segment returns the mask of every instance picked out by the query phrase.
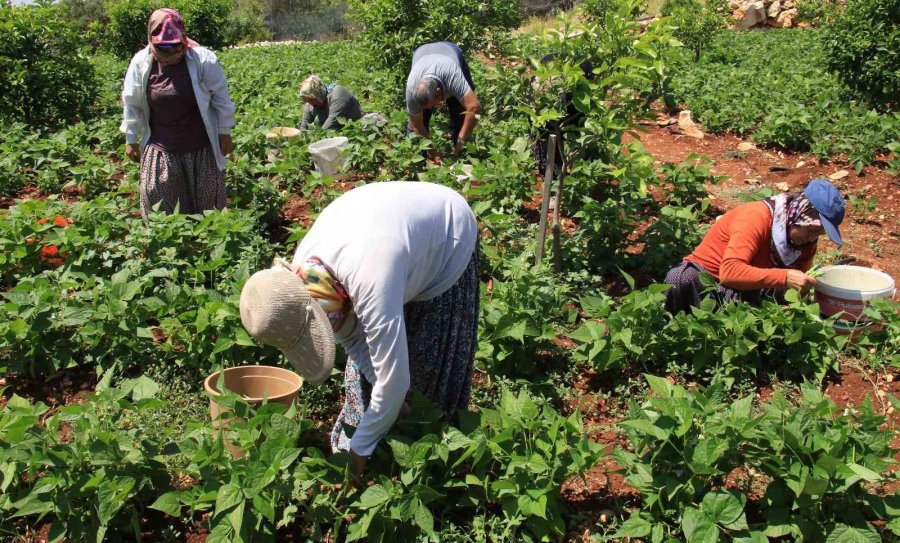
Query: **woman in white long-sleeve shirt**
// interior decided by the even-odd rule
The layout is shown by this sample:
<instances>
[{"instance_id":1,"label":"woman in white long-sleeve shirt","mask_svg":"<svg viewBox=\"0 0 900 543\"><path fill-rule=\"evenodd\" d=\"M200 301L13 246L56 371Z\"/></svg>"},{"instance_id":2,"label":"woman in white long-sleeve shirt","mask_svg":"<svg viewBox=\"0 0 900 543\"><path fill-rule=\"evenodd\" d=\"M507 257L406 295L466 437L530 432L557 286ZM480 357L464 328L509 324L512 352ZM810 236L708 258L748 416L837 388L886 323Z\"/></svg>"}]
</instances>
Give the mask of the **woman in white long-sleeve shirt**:
<instances>
[{"instance_id":1,"label":"woman in white long-sleeve shirt","mask_svg":"<svg viewBox=\"0 0 900 543\"><path fill-rule=\"evenodd\" d=\"M242 321L252 337L279 348L308 382L323 382L332 372L335 339L349 354L345 375L346 400L331 437L334 450L351 450L358 475L362 473L365 461L398 417L410 390L417 390L450 415L468 405L477 334L479 297L477 225L467 201L450 188L422 182L383 182L355 188L328 205L299 245L291 263L284 262L251 276L243 290L240 303Z\"/></svg>"},{"instance_id":2,"label":"woman in white long-sleeve shirt","mask_svg":"<svg viewBox=\"0 0 900 543\"><path fill-rule=\"evenodd\" d=\"M235 123L235 107L230 99L225 75L214 54L187 37L181 16L175 10L165 8L154 10L148 22L148 46L134 55L126 74L123 92L124 113L121 128L126 138L126 154L133 160L141 163L140 184L140 203L144 219L158 202L163 212L172 213L178 208L182 213L197 213L211 209L223 209L226 203L224 177L227 156L232 148L231 129Z\"/></svg>"}]
</instances>

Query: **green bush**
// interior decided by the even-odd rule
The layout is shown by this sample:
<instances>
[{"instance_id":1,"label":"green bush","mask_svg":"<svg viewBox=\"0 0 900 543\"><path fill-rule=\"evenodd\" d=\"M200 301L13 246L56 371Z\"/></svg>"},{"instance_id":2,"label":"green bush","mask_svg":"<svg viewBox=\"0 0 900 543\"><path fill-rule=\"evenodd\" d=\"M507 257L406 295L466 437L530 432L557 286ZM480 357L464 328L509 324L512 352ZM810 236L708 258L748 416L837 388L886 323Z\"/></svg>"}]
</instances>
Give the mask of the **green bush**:
<instances>
[{"instance_id":1,"label":"green bush","mask_svg":"<svg viewBox=\"0 0 900 543\"><path fill-rule=\"evenodd\" d=\"M517 0L487 0L483 2L450 0L434 0L427 2L416 0L349 0L354 19L362 25L362 38L378 53L378 57L385 67L407 68L413 52L420 44L445 40L457 43L464 52L479 50L487 44L490 33L511 28L520 23L521 15Z\"/></svg>"},{"instance_id":2,"label":"green bush","mask_svg":"<svg viewBox=\"0 0 900 543\"><path fill-rule=\"evenodd\" d=\"M231 22L229 18L234 4L234 0L183 0L176 4L185 21L189 36L202 45L214 49L218 49L238 42L240 36L234 36L230 28ZM236 41L229 41L230 37Z\"/></svg>"},{"instance_id":3,"label":"green bush","mask_svg":"<svg viewBox=\"0 0 900 543\"><path fill-rule=\"evenodd\" d=\"M256 0L236 0L229 16L228 23L225 35L225 41L230 44L264 41L272 39L272 31L266 26L265 15L265 9L262 3Z\"/></svg>"},{"instance_id":4,"label":"green bush","mask_svg":"<svg viewBox=\"0 0 900 543\"><path fill-rule=\"evenodd\" d=\"M155 9L163 7L170 7L179 11L184 19L188 35L200 44L216 50L249 39L264 39L271 36L263 25L261 12L247 9L233 0L181 0L177 1L149 0L124 0L113 5L109 10L109 45L113 52L121 58L127 58L148 44L146 30L148 18Z\"/></svg>"},{"instance_id":5,"label":"green bush","mask_svg":"<svg viewBox=\"0 0 900 543\"><path fill-rule=\"evenodd\" d=\"M83 42L71 25L65 21L60 10L48 4L11 7L0 4L0 112L0 118L10 121L21 121L37 127L53 127L90 117L98 86L95 70L81 49Z\"/></svg>"},{"instance_id":6,"label":"green bush","mask_svg":"<svg viewBox=\"0 0 900 543\"><path fill-rule=\"evenodd\" d=\"M796 4L798 12L798 19L816 25L822 24L834 18L842 6L841 0L798 0Z\"/></svg>"},{"instance_id":7,"label":"green bush","mask_svg":"<svg viewBox=\"0 0 900 543\"><path fill-rule=\"evenodd\" d=\"M619 0L584 0L581 5L585 12L597 20L602 24L609 13L619 11L626 3ZM643 3L629 3L625 8L629 10L632 17L636 16L642 11Z\"/></svg>"},{"instance_id":8,"label":"green bush","mask_svg":"<svg viewBox=\"0 0 900 543\"><path fill-rule=\"evenodd\" d=\"M887 541L894 541L887 533L898 534L897 510L898 498L880 490L896 479L889 472L894 454L890 436L881 429L886 420L867 399L860 407L843 409L814 386L804 384L797 399L778 392L764 404L749 396L731 402L723 401L721 391L710 388L693 392L666 379L647 375L652 394L632 404L628 419L618 424L627 431L633 453L619 449L616 454L619 464L625 467L626 481L641 493L644 503L616 532L616 540L628 537L656 541L741 541L750 542L776 540L845 542L882 541L876 524L881 526Z\"/></svg>"},{"instance_id":9,"label":"green bush","mask_svg":"<svg viewBox=\"0 0 900 543\"><path fill-rule=\"evenodd\" d=\"M850 97L851 91L839 80L840 76L828 70L829 56L823 45L825 30L772 29L766 32L718 32L698 62L691 63L675 75L673 87L676 99L693 112L696 119L710 132L732 131L743 136L751 135L760 143L801 150L808 150L822 159L843 155L859 170L887 151L889 143L900 140L900 114L896 112L880 112Z\"/></svg>"},{"instance_id":10,"label":"green bush","mask_svg":"<svg viewBox=\"0 0 900 543\"><path fill-rule=\"evenodd\" d=\"M109 3L104 0L59 0L58 4L64 12L67 18L82 36L83 41L95 49L102 47L106 40L106 31L108 24L107 8Z\"/></svg>"},{"instance_id":11,"label":"green bush","mask_svg":"<svg viewBox=\"0 0 900 543\"><path fill-rule=\"evenodd\" d=\"M716 32L726 26L728 11L723 3L718 1L690 0L667 0L660 13L665 17L669 17L675 29L674 34L682 43L694 53L695 59L699 59L702 51L711 41Z\"/></svg>"},{"instance_id":12,"label":"green bush","mask_svg":"<svg viewBox=\"0 0 900 543\"><path fill-rule=\"evenodd\" d=\"M846 9L841 11L827 26L821 37L826 51L826 64L843 82L882 109L896 109L900 103L900 0L850 0Z\"/></svg>"},{"instance_id":13,"label":"green bush","mask_svg":"<svg viewBox=\"0 0 900 543\"><path fill-rule=\"evenodd\" d=\"M147 34L146 29L148 19L153 10L163 5L157 0L125 0L113 5L109 11L110 22L109 31L109 44L111 51L121 58L128 58L147 44Z\"/></svg>"}]
</instances>

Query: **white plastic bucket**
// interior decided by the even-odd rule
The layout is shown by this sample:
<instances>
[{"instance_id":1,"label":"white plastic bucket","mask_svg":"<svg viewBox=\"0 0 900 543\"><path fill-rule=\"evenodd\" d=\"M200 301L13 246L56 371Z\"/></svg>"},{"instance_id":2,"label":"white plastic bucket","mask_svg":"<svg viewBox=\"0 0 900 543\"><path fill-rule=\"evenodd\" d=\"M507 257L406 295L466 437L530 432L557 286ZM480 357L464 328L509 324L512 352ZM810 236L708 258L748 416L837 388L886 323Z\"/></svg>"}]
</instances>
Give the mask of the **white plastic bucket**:
<instances>
[{"instance_id":1,"label":"white plastic bucket","mask_svg":"<svg viewBox=\"0 0 900 543\"><path fill-rule=\"evenodd\" d=\"M819 304L822 315L828 317L837 316L839 320L834 327L840 332L846 333L846 329L872 325L863 314L868 301L882 299L892 300L896 292L895 281L886 273L866 267L846 265L824 267L818 279L815 289L816 299Z\"/></svg>"},{"instance_id":2,"label":"white plastic bucket","mask_svg":"<svg viewBox=\"0 0 900 543\"><path fill-rule=\"evenodd\" d=\"M345 151L349 143L348 138L341 136L338 137L328 138L312 143L308 149L312 156L313 162L317 170L324 176L332 176L341 171L346 160Z\"/></svg>"}]
</instances>

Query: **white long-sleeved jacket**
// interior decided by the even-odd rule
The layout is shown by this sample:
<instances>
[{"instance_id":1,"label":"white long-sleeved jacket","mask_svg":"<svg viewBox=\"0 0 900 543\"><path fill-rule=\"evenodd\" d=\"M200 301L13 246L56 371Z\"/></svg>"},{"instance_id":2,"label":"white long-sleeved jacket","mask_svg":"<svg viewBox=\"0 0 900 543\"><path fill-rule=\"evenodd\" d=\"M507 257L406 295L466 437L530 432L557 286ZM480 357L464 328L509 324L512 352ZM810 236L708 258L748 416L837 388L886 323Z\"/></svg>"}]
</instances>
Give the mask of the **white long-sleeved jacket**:
<instances>
[{"instance_id":1,"label":"white long-sleeved jacket","mask_svg":"<svg viewBox=\"0 0 900 543\"><path fill-rule=\"evenodd\" d=\"M230 134L235 122L235 107L229 96L227 83L224 72L219 64L215 54L201 45L189 48L185 56L199 109L215 156L218 168L224 170L227 162L221 151L219 144L219 134ZM150 110L147 97L148 82L153 60L149 45L134 55L125 76L122 98L124 106L123 117L120 129L125 135L127 144L140 143L142 150L148 143L151 135L149 121Z\"/></svg>"},{"instance_id":2,"label":"white long-sleeved jacket","mask_svg":"<svg viewBox=\"0 0 900 543\"><path fill-rule=\"evenodd\" d=\"M426 182L379 182L356 188L338 198L322 211L296 250L292 264L299 266L312 257L317 257L330 268L349 294L354 318L335 334L335 340L343 346L350 359L358 363L362 374L372 386L370 403L350 442L351 451L364 456L371 455L379 441L396 421L412 382L404 312L404 304L433 299L453 287L468 266L477 242L477 221L465 199L450 188Z\"/></svg>"}]
</instances>

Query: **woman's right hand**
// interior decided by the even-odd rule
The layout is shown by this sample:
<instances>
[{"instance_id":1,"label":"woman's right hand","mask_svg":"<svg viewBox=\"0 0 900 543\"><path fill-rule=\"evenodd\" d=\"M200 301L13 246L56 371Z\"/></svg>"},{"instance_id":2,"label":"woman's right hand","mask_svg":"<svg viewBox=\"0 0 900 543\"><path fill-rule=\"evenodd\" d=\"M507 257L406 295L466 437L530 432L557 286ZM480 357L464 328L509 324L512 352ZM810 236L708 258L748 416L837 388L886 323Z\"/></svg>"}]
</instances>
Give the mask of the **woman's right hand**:
<instances>
[{"instance_id":1,"label":"woman's right hand","mask_svg":"<svg viewBox=\"0 0 900 543\"><path fill-rule=\"evenodd\" d=\"M135 162L139 163L141 160L141 153L140 146L136 144L126 144L125 152L128 157Z\"/></svg>"},{"instance_id":2,"label":"woman's right hand","mask_svg":"<svg viewBox=\"0 0 900 543\"><path fill-rule=\"evenodd\" d=\"M799 270L789 269L787 272L786 286L789 288L794 288L799 290L803 294L807 293L811 287L815 287L816 283L816 279Z\"/></svg>"}]
</instances>

